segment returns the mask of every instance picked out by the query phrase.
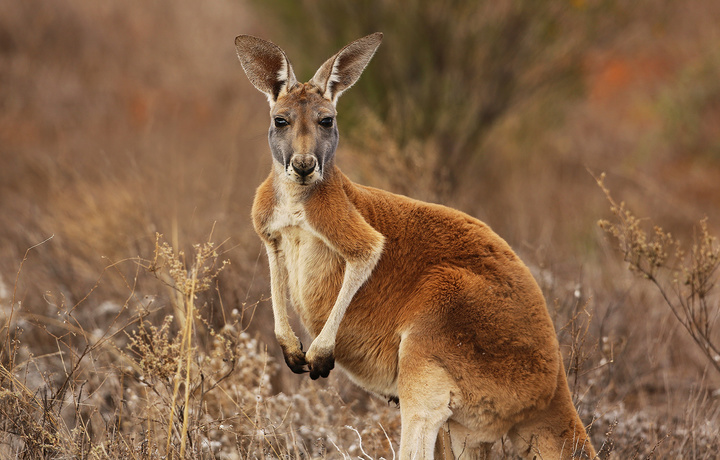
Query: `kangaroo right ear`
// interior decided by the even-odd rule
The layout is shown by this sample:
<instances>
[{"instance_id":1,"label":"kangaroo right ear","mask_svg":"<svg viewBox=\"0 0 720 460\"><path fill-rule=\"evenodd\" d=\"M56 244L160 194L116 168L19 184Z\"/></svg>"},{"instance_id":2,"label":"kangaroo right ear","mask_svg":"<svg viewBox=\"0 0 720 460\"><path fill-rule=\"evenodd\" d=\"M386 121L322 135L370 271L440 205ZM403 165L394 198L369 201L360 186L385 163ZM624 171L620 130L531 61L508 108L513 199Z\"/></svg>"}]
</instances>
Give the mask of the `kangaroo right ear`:
<instances>
[{"instance_id":1,"label":"kangaroo right ear","mask_svg":"<svg viewBox=\"0 0 720 460\"><path fill-rule=\"evenodd\" d=\"M281 94L298 83L286 54L275 44L250 35L239 35L235 40L237 55L246 74L252 84L260 91L267 95L269 103L272 107Z\"/></svg>"}]
</instances>

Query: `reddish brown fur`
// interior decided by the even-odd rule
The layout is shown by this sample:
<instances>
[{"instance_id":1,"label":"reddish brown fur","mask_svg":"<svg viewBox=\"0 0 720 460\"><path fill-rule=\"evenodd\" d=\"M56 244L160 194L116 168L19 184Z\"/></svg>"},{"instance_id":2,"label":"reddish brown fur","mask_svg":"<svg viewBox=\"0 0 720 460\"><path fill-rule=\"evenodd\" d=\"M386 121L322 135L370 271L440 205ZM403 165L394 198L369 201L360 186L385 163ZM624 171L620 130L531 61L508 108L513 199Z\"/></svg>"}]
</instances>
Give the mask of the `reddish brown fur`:
<instances>
[{"instance_id":1,"label":"reddish brown fur","mask_svg":"<svg viewBox=\"0 0 720 460\"><path fill-rule=\"evenodd\" d=\"M449 428L453 454L480 458L489 444L508 433L519 453L527 458L570 458L576 450L595 456L570 397L555 332L541 292L531 274L509 246L485 224L456 210L352 183L334 164L330 155L318 180L301 184L278 164L258 189L252 213L256 230L267 246L271 264L276 331L289 365L298 373L308 367L313 377L327 374L336 360L355 382L372 392L400 400L403 428L400 458L432 457L432 446L442 424ZM271 145L276 153L290 145L315 145L330 134L307 122L314 112L308 106L327 111L327 95L316 81L283 89L271 103L271 115L293 113L305 118L291 120L293 128L278 128L276 137L271 127ZM318 338L304 355L283 317L286 291L311 335ZM319 70L328 79L336 56L342 56L343 49ZM369 47L357 41L353 53ZM347 80L350 86L359 75L356 70ZM271 81L266 86L274 91L277 86ZM337 327L333 330L331 318L337 318ZM337 96L330 92L332 108ZM279 66L270 59L271 69Z\"/></svg>"}]
</instances>

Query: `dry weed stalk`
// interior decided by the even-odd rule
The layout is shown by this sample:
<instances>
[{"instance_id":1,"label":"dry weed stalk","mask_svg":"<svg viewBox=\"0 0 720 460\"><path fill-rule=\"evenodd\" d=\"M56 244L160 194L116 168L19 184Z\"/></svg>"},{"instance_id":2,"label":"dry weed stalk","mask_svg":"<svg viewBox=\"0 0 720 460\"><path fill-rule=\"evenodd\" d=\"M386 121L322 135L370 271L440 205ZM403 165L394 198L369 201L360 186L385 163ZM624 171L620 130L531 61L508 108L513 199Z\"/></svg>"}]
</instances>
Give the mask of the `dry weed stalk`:
<instances>
[{"instance_id":1,"label":"dry weed stalk","mask_svg":"<svg viewBox=\"0 0 720 460\"><path fill-rule=\"evenodd\" d=\"M590 299L583 302L576 296L571 316L560 330L568 335L569 339L568 348L564 353L567 357L567 367L566 372L573 400L577 405L584 397L579 393L590 389L580 384L580 376L598 369L610 363L605 362L587 370L587 364L592 361L592 357L597 351L598 346L589 344L590 332L590 327L594 317L594 312L590 307Z\"/></svg>"},{"instance_id":2,"label":"dry weed stalk","mask_svg":"<svg viewBox=\"0 0 720 460\"><path fill-rule=\"evenodd\" d=\"M172 443L176 404L178 400L180 385L184 382L183 412L181 417L182 425L180 432L181 440L179 458L184 458L187 441L191 392L192 364L196 356L196 349L193 345L194 321L198 319L195 302L199 293L209 290L212 286L213 282L230 261L225 260L218 266L218 253L213 242L193 245L194 259L189 267L186 265L184 251L177 252L166 242L160 243L161 235L157 233L154 259L149 269L158 274L163 266L167 266L167 284L175 290L175 306L182 314L183 323L179 348L176 343L171 348L172 352L178 352L177 356L181 359L175 362L175 370L166 444L166 451L169 458L173 457Z\"/></svg>"},{"instance_id":3,"label":"dry weed stalk","mask_svg":"<svg viewBox=\"0 0 720 460\"><path fill-rule=\"evenodd\" d=\"M0 349L0 364L3 360L3 356L6 355L7 362L9 370L13 368L15 354L17 342L11 338L12 336L11 325L13 320L13 316L15 312L16 299L18 282L23 269L23 265L27 261L30 251L44 244L54 238L54 234L41 242L34 245L27 249L17 271L11 299L10 302L10 312L2 327L0 327L0 334L5 329L5 337L3 346Z\"/></svg>"},{"instance_id":4,"label":"dry weed stalk","mask_svg":"<svg viewBox=\"0 0 720 460\"><path fill-rule=\"evenodd\" d=\"M689 255L682 249L680 241L657 225L650 237L642 227L642 222L626 206L624 202L616 203L604 183L604 174L595 179L611 205L610 210L615 217L615 221L601 220L597 223L605 232L614 238L630 270L637 273L654 284L677 320L683 327L714 368L720 373L720 340L717 320L720 315L720 302L712 295L717 279L717 274L720 263L720 247L715 236L709 233L706 217L700 221Z\"/></svg>"}]
</instances>

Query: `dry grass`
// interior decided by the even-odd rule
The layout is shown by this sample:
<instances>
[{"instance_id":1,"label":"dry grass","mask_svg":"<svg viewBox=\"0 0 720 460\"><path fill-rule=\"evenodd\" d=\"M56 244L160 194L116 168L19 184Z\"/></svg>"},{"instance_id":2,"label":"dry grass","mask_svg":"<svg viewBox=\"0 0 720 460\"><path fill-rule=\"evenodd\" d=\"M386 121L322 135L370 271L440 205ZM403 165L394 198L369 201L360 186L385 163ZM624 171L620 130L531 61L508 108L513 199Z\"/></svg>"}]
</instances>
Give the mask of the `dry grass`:
<instances>
[{"instance_id":1,"label":"dry grass","mask_svg":"<svg viewBox=\"0 0 720 460\"><path fill-rule=\"evenodd\" d=\"M243 2L140 1L112 2L25 0L0 5L0 330L0 458L278 458L391 458L399 439L399 410L354 388L338 372L322 385L292 374L284 367L272 335L266 264L248 218L254 188L268 172L266 103L243 77L232 47L234 35L253 32L286 48L302 79L344 42L375 30L385 31L385 42L360 83L339 102L342 137L340 166L358 181L452 204L488 222L528 261L548 300L562 344L573 395L602 458L715 458L720 447L720 376L716 366L718 297L710 288L716 276L720 200L718 147L720 106L716 41L720 7L713 1L612 3L581 1L521 5L514 2L408 2L401 8L392 2L287 2L283 8ZM619 246L596 227L598 218L616 217L588 170L607 171L606 188L628 203L624 206L664 228L655 245L651 231L642 244ZM637 237L647 228L641 219L608 224ZM625 270L627 262L648 270L665 291ZM497 445L494 458L513 458L509 446ZM684 258L664 246L682 240Z\"/></svg>"}]
</instances>

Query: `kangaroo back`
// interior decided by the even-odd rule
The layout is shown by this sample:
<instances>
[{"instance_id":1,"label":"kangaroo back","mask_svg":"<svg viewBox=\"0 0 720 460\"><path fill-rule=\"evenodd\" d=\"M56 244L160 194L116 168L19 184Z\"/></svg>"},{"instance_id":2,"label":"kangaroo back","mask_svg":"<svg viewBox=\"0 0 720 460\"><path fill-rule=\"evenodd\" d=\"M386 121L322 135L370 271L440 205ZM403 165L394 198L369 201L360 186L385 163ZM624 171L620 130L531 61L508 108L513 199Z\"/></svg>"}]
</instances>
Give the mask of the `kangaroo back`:
<instances>
[{"instance_id":1,"label":"kangaroo back","mask_svg":"<svg viewBox=\"0 0 720 460\"><path fill-rule=\"evenodd\" d=\"M307 84L298 82L288 58L279 47L262 39L243 35L236 38L237 53L250 82L267 96L270 106L269 144L273 160L272 172L257 190L252 213L254 227L265 245L269 261L275 333L286 362L294 373L308 373L312 379L327 377L337 361L354 381L372 393L400 402L402 425L400 458L433 458L437 437L447 440L437 445L456 456L475 458L488 452L492 443L507 434L524 458L571 458L582 453L594 457L595 453L570 398L556 336L541 292L529 271L504 240L483 223L459 211L352 183L335 165L334 159L339 137L336 121L338 97L355 83L380 44L383 35L376 33L352 42L326 61ZM313 340L306 352L288 322L288 307L294 307Z\"/></svg>"}]
</instances>

